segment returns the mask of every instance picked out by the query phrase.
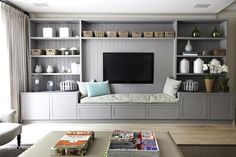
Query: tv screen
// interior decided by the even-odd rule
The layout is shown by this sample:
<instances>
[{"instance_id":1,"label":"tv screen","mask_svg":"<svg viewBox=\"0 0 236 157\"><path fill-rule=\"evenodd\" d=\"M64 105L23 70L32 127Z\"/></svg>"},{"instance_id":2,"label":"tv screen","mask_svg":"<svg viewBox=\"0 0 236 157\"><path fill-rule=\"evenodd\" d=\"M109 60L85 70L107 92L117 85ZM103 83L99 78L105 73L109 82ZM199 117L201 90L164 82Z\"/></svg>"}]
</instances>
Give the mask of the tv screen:
<instances>
[{"instance_id":1,"label":"tv screen","mask_svg":"<svg viewBox=\"0 0 236 157\"><path fill-rule=\"evenodd\" d=\"M113 53L105 52L107 53L103 53L103 80L109 80L110 83L142 83L149 84L153 83L154 59L154 53L125 53L111 52Z\"/></svg>"}]
</instances>

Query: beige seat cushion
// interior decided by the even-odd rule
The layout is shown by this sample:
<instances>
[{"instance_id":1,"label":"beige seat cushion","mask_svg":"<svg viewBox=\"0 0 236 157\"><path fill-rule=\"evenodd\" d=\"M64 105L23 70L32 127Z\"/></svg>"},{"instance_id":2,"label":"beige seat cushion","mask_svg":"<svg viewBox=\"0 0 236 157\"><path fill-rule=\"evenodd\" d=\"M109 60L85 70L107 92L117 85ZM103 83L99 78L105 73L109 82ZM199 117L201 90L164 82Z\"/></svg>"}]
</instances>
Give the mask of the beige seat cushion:
<instances>
[{"instance_id":1,"label":"beige seat cushion","mask_svg":"<svg viewBox=\"0 0 236 157\"><path fill-rule=\"evenodd\" d=\"M9 142L14 139L17 135L21 134L22 130L22 125L17 123L0 123L0 145L3 145Z\"/></svg>"}]
</instances>

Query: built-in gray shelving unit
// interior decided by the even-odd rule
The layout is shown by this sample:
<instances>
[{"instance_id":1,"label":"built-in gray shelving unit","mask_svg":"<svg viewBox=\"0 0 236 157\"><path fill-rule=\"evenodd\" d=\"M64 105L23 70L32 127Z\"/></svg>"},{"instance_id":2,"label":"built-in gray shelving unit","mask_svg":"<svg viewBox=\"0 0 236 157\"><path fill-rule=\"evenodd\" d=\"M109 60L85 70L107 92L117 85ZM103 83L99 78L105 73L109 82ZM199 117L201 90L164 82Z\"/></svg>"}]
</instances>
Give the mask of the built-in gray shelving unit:
<instances>
[{"instance_id":1,"label":"built-in gray shelving unit","mask_svg":"<svg viewBox=\"0 0 236 157\"><path fill-rule=\"evenodd\" d=\"M39 79L40 83L41 91L46 91L47 81L52 80L55 84L55 90L59 90L59 85L61 81L70 80L79 81L83 78L81 74L77 74L62 72L62 67L70 69L71 67L71 63L76 63L81 65L82 62L81 57L81 37L80 32L81 28L81 21L76 19L72 20L62 19L30 19L30 38L29 36L30 43L30 49L55 49L59 50L61 48L65 48L68 50L73 47L77 47L78 51L76 55L61 55L60 52L56 55L30 55L30 61L29 71L31 74L29 77L30 91L32 91L32 87L35 79ZM71 36L67 37L59 37L59 27L68 27L71 32ZM43 37L43 27L51 27L56 34L52 37ZM43 73L35 73L35 69L36 65L41 65L43 69ZM52 65L54 68L54 73L47 73L46 70L48 65Z\"/></svg>"},{"instance_id":2,"label":"built-in gray shelving unit","mask_svg":"<svg viewBox=\"0 0 236 157\"><path fill-rule=\"evenodd\" d=\"M197 74L193 73L193 63L197 58L201 58L204 62L205 64L209 63L213 58L219 59L222 64L227 62L226 59L227 51L227 20L221 19L208 20L210 19L206 20L181 20L177 22L177 44L176 69L176 78L181 80L183 81L187 80L191 80L198 81L199 83L199 91L201 92L205 92L204 82L204 78L207 73ZM182 55L182 53L186 44L189 39L193 47L193 51L197 53L199 55L195 56L190 56ZM181 74L180 71L180 61L184 58L190 61L190 72L186 74ZM202 55L203 50L207 51L216 50L218 49L224 49L226 50L226 54L224 55ZM220 37L212 37L212 31L216 28L222 33ZM192 37L192 32L196 27L200 32L200 36L198 37ZM217 92L218 90L218 81L216 81L215 87L214 91ZM223 77L226 77L226 74L219 74L219 79Z\"/></svg>"}]
</instances>

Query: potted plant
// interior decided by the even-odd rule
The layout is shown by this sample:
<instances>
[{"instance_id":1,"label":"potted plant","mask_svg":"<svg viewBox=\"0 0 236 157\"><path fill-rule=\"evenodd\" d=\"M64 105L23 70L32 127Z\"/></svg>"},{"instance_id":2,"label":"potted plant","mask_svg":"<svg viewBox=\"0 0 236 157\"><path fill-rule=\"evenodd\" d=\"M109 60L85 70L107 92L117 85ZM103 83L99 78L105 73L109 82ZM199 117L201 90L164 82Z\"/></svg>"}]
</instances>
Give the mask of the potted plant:
<instances>
[{"instance_id":1,"label":"potted plant","mask_svg":"<svg viewBox=\"0 0 236 157\"><path fill-rule=\"evenodd\" d=\"M225 78L223 78L220 82L219 86L219 90L223 92L229 92L230 88L228 84L229 78L227 77Z\"/></svg>"},{"instance_id":2,"label":"potted plant","mask_svg":"<svg viewBox=\"0 0 236 157\"><path fill-rule=\"evenodd\" d=\"M205 84L206 92L212 92L215 80L218 78L218 74L226 72L228 72L228 66L225 64L221 65L219 61L213 59L209 64L203 64L203 71L207 71L210 72L206 75L205 76L205 81L204 79ZM225 80L224 84L228 84L228 81Z\"/></svg>"}]
</instances>

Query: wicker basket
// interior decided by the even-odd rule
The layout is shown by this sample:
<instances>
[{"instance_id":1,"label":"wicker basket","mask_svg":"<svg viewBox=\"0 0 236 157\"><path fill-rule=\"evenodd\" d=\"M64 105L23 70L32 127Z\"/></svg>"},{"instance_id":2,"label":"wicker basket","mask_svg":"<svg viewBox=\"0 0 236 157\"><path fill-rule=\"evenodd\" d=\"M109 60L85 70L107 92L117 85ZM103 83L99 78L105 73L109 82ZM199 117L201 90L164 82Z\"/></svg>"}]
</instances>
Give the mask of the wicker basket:
<instances>
[{"instance_id":1,"label":"wicker basket","mask_svg":"<svg viewBox=\"0 0 236 157\"><path fill-rule=\"evenodd\" d=\"M32 55L45 55L45 53L46 55L45 50L41 49L32 49L31 52Z\"/></svg>"},{"instance_id":2,"label":"wicker basket","mask_svg":"<svg viewBox=\"0 0 236 157\"><path fill-rule=\"evenodd\" d=\"M129 33L124 31L119 31L118 34L119 37L123 38L127 38Z\"/></svg>"},{"instance_id":3,"label":"wicker basket","mask_svg":"<svg viewBox=\"0 0 236 157\"><path fill-rule=\"evenodd\" d=\"M107 37L109 37L113 38L117 37L117 32L115 31L107 31L106 33Z\"/></svg>"},{"instance_id":4,"label":"wicker basket","mask_svg":"<svg viewBox=\"0 0 236 157\"><path fill-rule=\"evenodd\" d=\"M58 53L57 49L46 49L46 55L57 55Z\"/></svg>"},{"instance_id":5,"label":"wicker basket","mask_svg":"<svg viewBox=\"0 0 236 157\"><path fill-rule=\"evenodd\" d=\"M104 37L105 36L105 32L101 31L94 31L95 35L95 37Z\"/></svg>"},{"instance_id":6,"label":"wicker basket","mask_svg":"<svg viewBox=\"0 0 236 157\"><path fill-rule=\"evenodd\" d=\"M144 38L153 38L153 32L144 32Z\"/></svg>"},{"instance_id":7,"label":"wicker basket","mask_svg":"<svg viewBox=\"0 0 236 157\"><path fill-rule=\"evenodd\" d=\"M193 92L197 92L199 89L199 82L191 80L187 80L183 82L182 83L182 88L184 91Z\"/></svg>"},{"instance_id":8,"label":"wicker basket","mask_svg":"<svg viewBox=\"0 0 236 157\"><path fill-rule=\"evenodd\" d=\"M215 49L217 50L213 50L212 53L213 55L218 56L224 56L226 54L226 50L224 49Z\"/></svg>"},{"instance_id":9,"label":"wicker basket","mask_svg":"<svg viewBox=\"0 0 236 157\"><path fill-rule=\"evenodd\" d=\"M165 32L163 31L159 31L161 32L154 32L154 37L158 38L162 38L165 37Z\"/></svg>"},{"instance_id":10,"label":"wicker basket","mask_svg":"<svg viewBox=\"0 0 236 157\"><path fill-rule=\"evenodd\" d=\"M165 37L169 38L174 37L175 37L175 31L165 31Z\"/></svg>"},{"instance_id":11,"label":"wicker basket","mask_svg":"<svg viewBox=\"0 0 236 157\"><path fill-rule=\"evenodd\" d=\"M83 31L83 37L93 37L93 32L91 31Z\"/></svg>"},{"instance_id":12,"label":"wicker basket","mask_svg":"<svg viewBox=\"0 0 236 157\"><path fill-rule=\"evenodd\" d=\"M142 32L132 32L131 34L133 38L141 38L142 36Z\"/></svg>"}]
</instances>

